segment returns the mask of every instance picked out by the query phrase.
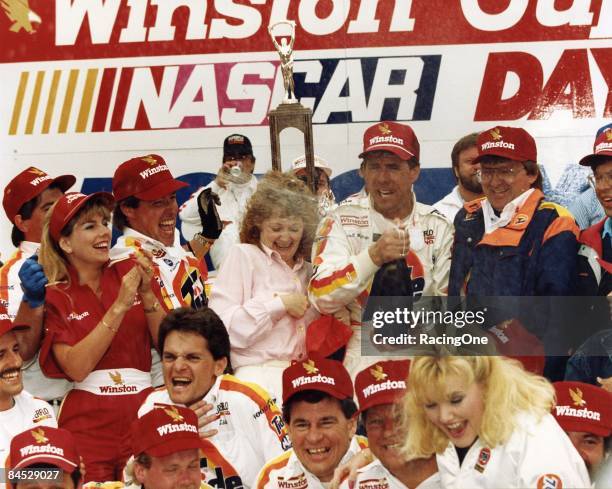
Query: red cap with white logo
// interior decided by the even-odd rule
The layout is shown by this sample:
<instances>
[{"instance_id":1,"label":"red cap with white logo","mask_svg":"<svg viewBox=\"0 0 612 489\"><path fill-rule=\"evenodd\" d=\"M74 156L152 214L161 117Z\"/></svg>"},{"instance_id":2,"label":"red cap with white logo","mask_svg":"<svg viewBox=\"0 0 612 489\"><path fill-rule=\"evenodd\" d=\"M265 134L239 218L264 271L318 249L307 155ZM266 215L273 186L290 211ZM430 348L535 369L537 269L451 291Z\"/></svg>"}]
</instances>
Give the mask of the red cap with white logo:
<instances>
[{"instance_id":1,"label":"red cap with white logo","mask_svg":"<svg viewBox=\"0 0 612 489\"><path fill-rule=\"evenodd\" d=\"M289 398L298 392L308 390L322 391L340 400L353 397L353 386L350 376L341 362L328 359L314 359L310 358L302 362L294 362L288 367L283 372L282 380L283 384L283 402L286 403Z\"/></svg>"},{"instance_id":2,"label":"red cap with white logo","mask_svg":"<svg viewBox=\"0 0 612 489\"><path fill-rule=\"evenodd\" d=\"M525 370L529 371L538 375L542 375L544 370L545 362L545 353L543 345L539 338L529 331L516 319L512 319L490 328L488 331L493 338L498 353L521 362Z\"/></svg>"},{"instance_id":3,"label":"red cap with white logo","mask_svg":"<svg viewBox=\"0 0 612 489\"><path fill-rule=\"evenodd\" d=\"M579 161L580 165L593 167L603 162L603 161L612 159L612 123L600 129L593 145L593 154L584 157Z\"/></svg>"},{"instance_id":4,"label":"red cap with white logo","mask_svg":"<svg viewBox=\"0 0 612 489\"><path fill-rule=\"evenodd\" d=\"M113 194L118 202L132 196L145 201L151 201L165 197L188 185L187 183L174 179L164 159L160 155L152 154L133 158L121 164L115 171L112 182Z\"/></svg>"},{"instance_id":5,"label":"red cap with white logo","mask_svg":"<svg viewBox=\"0 0 612 489\"><path fill-rule=\"evenodd\" d=\"M58 242L60 238L62 230L85 204L92 199L99 199L101 204L105 206L112 212L114 201L113 195L107 192L98 192L87 195L75 192L71 192L63 195L56 203L53 208L49 223L49 234L54 241Z\"/></svg>"},{"instance_id":6,"label":"red cap with white logo","mask_svg":"<svg viewBox=\"0 0 612 489\"><path fill-rule=\"evenodd\" d=\"M132 423L131 428L131 440L132 454L136 456L143 453L157 457L162 457L182 450L199 449L202 445L198 432L198 420L194 411L189 408L173 405L156 404L154 409Z\"/></svg>"},{"instance_id":7,"label":"red cap with white logo","mask_svg":"<svg viewBox=\"0 0 612 489\"><path fill-rule=\"evenodd\" d=\"M376 363L358 373L355 379L355 389L359 407L359 411L362 412L374 406L386 404L393 404L399 400L404 394L406 390L406 383L410 366L410 361L406 360L390 360Z\"/></svg>"},{"instance_id":8,"label":"red cap with white logo","mask_svg":"<svg viewBox=\"0 0 612 489\"><path fill-rule=\"evenodd\" d=\"M72 433L64 429L45 426L40 426L35 428L28 429L13 437L10 446L10 468L14 470L23 468L42 463L50 464L70 473L79 467L80 460L77 450L77 446Z\"/></svg>"},{"instance_id":9,"label":"red cap with white logo","mask_svg":"<svg viewBox=\"0 0 612 489\"><path fill-rule=\"evenodd\" d=\"M502 157L516 161L537 161L537 148L534 138L525 130L521 128L498 126L479 133L477 140L478 155L473 162L479 162L484 157L489 155Z\"/></svg>"},{"instance_id":10,"label":"red cap with white logo","mask_svg":"<svg viewBox=\"0 0 612 489\"><path fill-rule=\"evenodd\" d=\"M29 328L29 326L14 324L8 312L7 308L5 304L0 304L0 337L2 336L10 331L20 329L25 329Z\"/></svg>"},{"instance_id":11,"label":"red cap with white logo","mask_svg":"<svg viewBox=\"0 0 612 489\"><path fill-rule=\"evenodd\" d=\"M570 381L552 383L556 392L556 405L553 409L553 414L564 431L585 432L607 437L612 433L612 394L602 388L586 383Z\"/></svg>"},{"instance_id":12,"label":"red cap with white logo","mask_svg":"<svg viewBox=\"0 0 612 489\"><path fill-rule=\"evenodd\" d=\"M363 158L368 152L379 151L388 151L393 153L405 161L415 157L418 163L420 156L420 146L417 138L412 128L406 125L391 121L383 121L368 128L365 132L363 138L363 151L358 157Z\"/></svg>"},{"instance_id":13,"label":"red cap with white logo","mask_svg":"<svg viewBox=\"0 0 612 489\"><path fill-rule=\"evenodd\" d=\"M72 175L62 175L54 178L50 176L45 172L32 166L23 171L11 180L4 190L3 205L6 215L12 223L22 206L39 195L51 185L55 184L64 192L74 185L76 178Z\"/></svg>"}]
</instances>

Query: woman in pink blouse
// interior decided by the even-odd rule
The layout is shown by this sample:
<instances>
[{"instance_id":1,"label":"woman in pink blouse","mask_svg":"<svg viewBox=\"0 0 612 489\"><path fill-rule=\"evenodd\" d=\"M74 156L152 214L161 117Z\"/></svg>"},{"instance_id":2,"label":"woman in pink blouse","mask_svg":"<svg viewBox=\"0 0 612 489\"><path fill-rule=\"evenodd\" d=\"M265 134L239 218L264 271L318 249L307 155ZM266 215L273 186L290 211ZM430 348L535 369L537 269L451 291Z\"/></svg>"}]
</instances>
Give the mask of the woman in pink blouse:
<instances>
[{"instance_id":1,"label":"woman in pink blouse","mask_svg":"<svg viewBox=\"0 0 612 489\"><path fill-rule=\"evenodd\" d=\"M256 191L248 202L240 232L240 243L234 246L225 259L213 284L210 305L220 316L228 330L231 344L231 361L237 377L260 384L268 390L277 400L281 399L281 385L282 371L294 360L306 359L305 335L306 327L319 315L307 300L307 287L313 268L308 261L318 220L317 201L305 185L293 175L270 172L259 183Z\"/></svg>"}]
</instances>

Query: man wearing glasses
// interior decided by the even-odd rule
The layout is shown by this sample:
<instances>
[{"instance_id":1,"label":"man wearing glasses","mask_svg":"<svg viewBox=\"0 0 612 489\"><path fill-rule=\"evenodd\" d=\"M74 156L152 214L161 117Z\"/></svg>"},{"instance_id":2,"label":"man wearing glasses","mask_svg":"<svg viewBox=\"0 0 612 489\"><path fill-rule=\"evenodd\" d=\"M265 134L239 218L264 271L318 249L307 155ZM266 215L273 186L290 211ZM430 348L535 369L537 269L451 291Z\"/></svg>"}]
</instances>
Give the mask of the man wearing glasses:
<instances>
[{"instance_id":1,"label":"man wearing glasses","mask_svg":"<svg viewBox=\"0 0 612 489\"><path fill-rule=\"evenodd\" d=\"M514 296L570 296L574 294L575 274L578 248L577 239L579 230L571 214L559 205L545 201L541 188L541 176L538 169L536 144L532 136L524 129L497 126L481 133L477 138L478 155L475 161L480 162L482 185L485 198L467 203L455 218L455 236L449 282L449 295L465 295L473 297ZM559 341L566 340L550 312L536 307L536 302L517 301L518 307L511 311L512 300L508 298L496 305L514 314L502 319L512 319L522 314L530 319L524 326L543 341L548 355L554 350L559 355ZM558 375L561 370L559 366L554 375ZM552 342L548 336L556 336Z\"/></svg>"}]
</instances>

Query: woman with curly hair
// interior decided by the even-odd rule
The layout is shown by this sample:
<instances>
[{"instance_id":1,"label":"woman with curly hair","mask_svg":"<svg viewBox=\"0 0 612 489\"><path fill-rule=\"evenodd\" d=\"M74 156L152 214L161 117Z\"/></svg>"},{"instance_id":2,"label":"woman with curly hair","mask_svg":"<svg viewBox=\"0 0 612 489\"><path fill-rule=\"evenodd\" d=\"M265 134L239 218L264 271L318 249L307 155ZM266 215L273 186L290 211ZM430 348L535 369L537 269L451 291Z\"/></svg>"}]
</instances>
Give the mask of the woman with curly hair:
<instances>
[{"instance_id":1,"label":"woman with curly hair","mask_svg":"<svg viewBox=\"0 0 612 489\"><path fill-rule=\"evenodd\" d=\"M525 371L519 362L504 357L484 356L428 356L417 358L412 362L402 412L407 435L403 448L408 458L425 458L435 453L443 487L464 488L562 488L590 487L589 477L582 460L570 441L550 413L555 401L554 388L545 378Z\"/></svg>"},{"instance_id":2,"label":"woman with curly hair","mask_svg":"<svg viewBox=\"0 0 612 489\"><path fill-rule=\"evenodd\" d=\"M307 325L319 316L307 300L307 287L312 271L309 259L314 235L318 221L317 201L307 187L296 176L270 171L259 183L256 191L249 200L240 231L240 243L231 248L212 287L210 306L220 316L228 330L231 344L231 361L236 376L244 380L256 382L268 389L273 396L280 400L282 372L292 361L306 358L305 336Z\"/></svg>"}]
</instances>

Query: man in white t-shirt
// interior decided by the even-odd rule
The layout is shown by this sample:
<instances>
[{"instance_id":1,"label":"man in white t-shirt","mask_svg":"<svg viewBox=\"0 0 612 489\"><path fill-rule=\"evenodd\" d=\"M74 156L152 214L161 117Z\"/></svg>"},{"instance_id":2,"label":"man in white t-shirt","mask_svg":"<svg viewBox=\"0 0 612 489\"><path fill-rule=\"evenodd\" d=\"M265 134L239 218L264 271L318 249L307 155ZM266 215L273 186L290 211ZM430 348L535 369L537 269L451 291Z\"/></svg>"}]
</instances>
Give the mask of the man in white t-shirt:
<instances>
[{"instance_id":1,"label":"man in white t-shirt","mask_svg":"<svg viewBox=\"0 0 612 489\"><path fill-rule=\"evenodd\" d=\"M4 466L4 462L9 454L10 442L13 437L24 430L42 425L57 427L57 422L52 407L45 401L35 398L23 389L22 374L21 370L23 362L19 352L19 345L15 332L17 325L13 324L4 308L0 308L0 466Z\"/></svg>"},{"instance_id":2,"label":"man in white t-shirt","mask_svg":"<svg viewBox=\"0 0 612 489\"><path fill-rule=\"evenodd\" d=\"M216 270L220 267L230 247L235 243L239 243L240 222L246 207L247 202L255 191L257 186L257 181L253 174L256 159L253 153L251 142L245 135L233 134L224 139L223 152L223 162L215 180L205 187L197 190L181 207L179 215L182 222L181 230L184 238L189 240L202 229L198 200L201 192L205 189L209 189L218 195L220 202L218 209L219 216L223 224L223 231L210 249L211 260Z\"/></svg>"}]
</instances>

